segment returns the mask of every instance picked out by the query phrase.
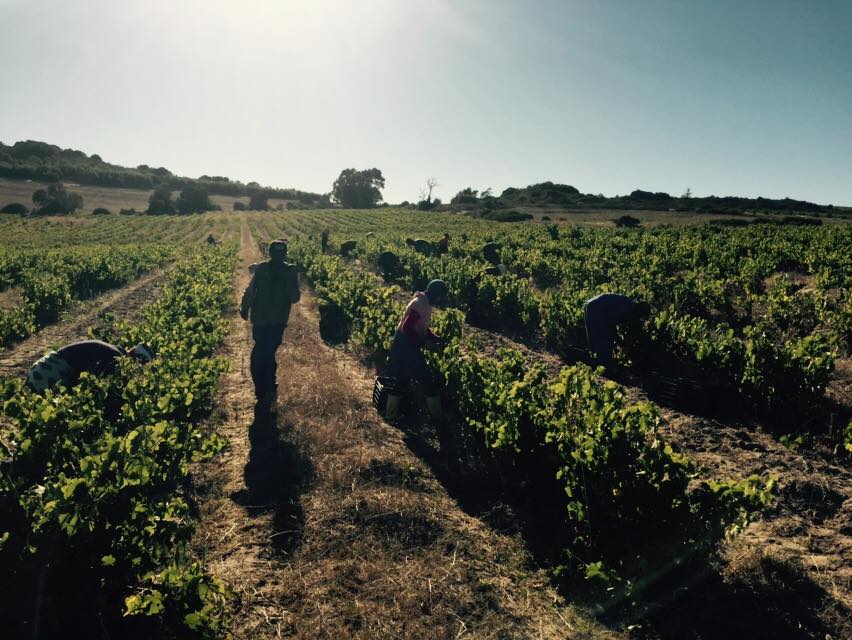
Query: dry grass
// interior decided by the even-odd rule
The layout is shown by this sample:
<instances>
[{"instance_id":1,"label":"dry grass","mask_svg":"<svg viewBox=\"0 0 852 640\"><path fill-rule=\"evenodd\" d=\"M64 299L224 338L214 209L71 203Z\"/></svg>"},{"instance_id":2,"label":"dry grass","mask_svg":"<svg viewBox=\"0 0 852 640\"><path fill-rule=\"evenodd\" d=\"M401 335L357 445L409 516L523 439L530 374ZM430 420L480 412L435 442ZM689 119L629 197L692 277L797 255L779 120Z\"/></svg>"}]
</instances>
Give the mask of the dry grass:
<instances>
[{"instance_id":1,"label":"dry grass","mask_svg":"<svg viewBox=\"0 0 852 640\"><path fill-rule=\"evenodd\" d=\"M243 365L247 347L242 329L236 326L226 346L236 366L226 381L223 430L232 440L232 449L200 475L206 485L197 542L213 571L230 582L239 594L232 631L236 638L296 637L301 638L525 638L610 637L614 635L560 600L543 573L529 568L529 559L520 540L495 533L480 521L463 513L428 469L404 444L402 433L380 421L368 403L371 380L366 370L347 356L324 345L318 335L316 310L309 294L295 309L279 357L280 404L276 420L255 420L251 410L251 384ZM256 249L244 237L244 258L253 260Z\"/></svg>"},{"instance_id":2,"label":"dry grass","mask_svg":"<svg viewBox=\"0 0 852 640\"><path fill-rule=\"evenodd\" d=\"M24 302L21 290L17 287L13 287L0 292L0 310L12 310L21 306Z\"/></svg>"}]
</instances>

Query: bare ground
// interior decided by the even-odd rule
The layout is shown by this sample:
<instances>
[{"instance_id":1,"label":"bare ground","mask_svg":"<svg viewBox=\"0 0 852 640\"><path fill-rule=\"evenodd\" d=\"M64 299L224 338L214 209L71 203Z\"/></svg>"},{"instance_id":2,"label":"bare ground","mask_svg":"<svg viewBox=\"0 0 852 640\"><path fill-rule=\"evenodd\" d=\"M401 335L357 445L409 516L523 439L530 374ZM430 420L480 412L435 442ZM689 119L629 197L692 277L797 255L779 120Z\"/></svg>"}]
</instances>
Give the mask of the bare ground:
<instances>
[{"instance_id":1,"label":"bare ground","mask_svg":"<svg viewBox=\"0 0 852 640\"><path fill-rule=\"evenodd\" d=\"M211 570L232 584L238 595L232 632L236 638L296 637L303 638L424 638L609 637L613 635L561 600L543 572L529 568L529 558L518 538L497 533L459 508L428 468L406 445L402 433L379 420L369 403L373 377L350 356L325 346L318 334L318 317L313 297L305 290L302 302L295 307L279 355L279 409L270 419L254 415L252 387L247 367L249 345L247 330L237 318L224 347L234 366L223 382L219 430L231 440L231 449L197 473L201 522L195 542ZM236 279L238 293L248 280L245 267L260 256L244 224L242 242L243 267Z\"/></svg>"},{"instance_id":2,"label":"bare ground","mask_svg":"<svg viewBox=\"0 0 852 640\"><path fill-rule=\"evenodd\" d=\"M733 629L758 637L785 637L796 628L803 637L852 637L852 475L846 458L827 455L826 451L790 450L760 426L693 415L660 406L663 419L662 435L675 449L687 454L697 465L700 479L740 479L754 474L778 480L778 493L771 505L737 537L723 545L716 575L711 575L675 610L664 610L665 619L655 630L665 637L717 637ZM466 327L478 340L484 351L492 353L502 346L518 350L553 371L562 365L552 353L534 351L501 335ZM845 407L850 405L848 365L842 360L828 396ZM713 621L723 612L730 616L734 610L743 618L722 624ZM627 392L635 400L648 400L646 392L633 386ZM765 610L746 613L744 602ZM688 632L681 627L683 620L694 616Z\"/></svg>"},{"instance_id":3,"label":"bare ground","mask_svg":"<svg viewBox=\"0 0 852 640\"><path fill-rule=\"evenodd\" d=\"M745 531L722 547L720 561L688 594L686 588L676 604L662 604L652 623L651 637L723 637L732 631L758 637L852 637L852 475L846 458L827 455L825 451L789 450L761 426L733 420L712 419L661 406L664 438L696 462L701 479L741 479L753 474L777 479L779 492L772 504ZM483 352L493 354L501 347L522 352L527 359L541 364L552 373L565 365L559 357L545 350L534 350L503 335L465 325L466 334L474 336ZM848 360L838 360L836 373L826 395L843 408L852 405ZM647 400L647 394L639 387L628 386L628 395L635 400ZM368 266L353 260L352 267L370 270ZM482 506L475 503L469 512L478 514ZM398 300L404 304L409 298L401 292ZM730 617L723 623L718 621L719 616Z\"/></svg>"},{"instance_id":4,"label":"bare ground","mask_svg":"<svg viewBox=\"0 0 852 640\"><path fill-rule=\"evenodd\" d=\"M46 327L19 343L0 353L0 378L26 374L33 362L52 349L63 344L88 338L88 329L96 324L100 314L111 313L120 319L132 321L142 306L156 299L165 279L166 270L156 269L140 277L122 288L110 291L90 300L75 303L71 308L65 311L59 322Z\"/></svg>"},{"instance_id":5,"label":"bare ground","mask_svg":"<svg viewBox=\"0 0 852 640\"><path fill-rule=\"evenodd\" d=\"M675 449L687 454L697 465L700 479L740 479L754 474L778 480L778 493L771 505L737 537L723 545L717 574L706 578L715 584L701 586L675 611L665 611L666 621L655 630L665 637L676 637L687 633L677 618L695 616L688 637L714 637L733 628L760 638L762 633L787 633L801 626L801 637L852 637L852 475L847 458L827 455L826 451L790 450L760 426L693 415L666 407L659 407L663 418L662 435ZM534 351L504 336L466 326L466 331L477 338L484 352L494 353L500 346L518 350L553 371L563 366L553 354ZM847 360L841 360L828 397L847 407L852 399L848 391L850 376ZM744 599L764 611L753 611L727 626L707 621L742 607ZM633 400L648 400L646 392L631 386L627 392ZM777 608L783 608L786 619L773 619Z\"/></svg>"}]
</instances>

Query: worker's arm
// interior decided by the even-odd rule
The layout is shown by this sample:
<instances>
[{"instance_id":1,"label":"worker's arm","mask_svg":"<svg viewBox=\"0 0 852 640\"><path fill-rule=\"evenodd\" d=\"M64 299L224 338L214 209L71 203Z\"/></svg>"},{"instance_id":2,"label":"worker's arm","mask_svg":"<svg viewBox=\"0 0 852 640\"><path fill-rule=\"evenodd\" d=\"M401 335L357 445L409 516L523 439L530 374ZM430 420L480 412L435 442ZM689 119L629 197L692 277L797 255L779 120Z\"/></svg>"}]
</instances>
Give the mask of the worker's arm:
<instances>
[{"instance_id":1,"label":"worker's arm","mask_svg":"<svg viewBox=\"0 0 852 640\"><path fill-rule=\"evenodd\" d=\"M255 298L256 290L255 276L253 276L242 297L240 308L240 315L244 320L248 320L249 311L251 308Z\"/></svg>"},{"instance_id":2,"label":"worker's arm","mask_svg":"<svg viewBox=\"0 0 852 640\"><path fill-rule=\"evenodd\" d=\"M298 272L295 266L290 268L288 275L289 287L289 297L291 304L297 303L300 299L300 292L298 278Z\"/></svg>"}]
</instances>

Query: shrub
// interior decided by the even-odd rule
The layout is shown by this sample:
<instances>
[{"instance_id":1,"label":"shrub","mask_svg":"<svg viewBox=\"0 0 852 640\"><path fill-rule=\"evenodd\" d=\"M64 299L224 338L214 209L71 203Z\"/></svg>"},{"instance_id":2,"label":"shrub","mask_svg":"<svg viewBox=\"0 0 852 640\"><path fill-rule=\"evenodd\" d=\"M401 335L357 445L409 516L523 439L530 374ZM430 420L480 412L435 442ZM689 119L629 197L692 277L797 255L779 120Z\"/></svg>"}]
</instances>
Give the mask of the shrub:
<instances>
[{"instance_id":1,"label":"shrub","mask_svg":"<svg viewBox=\"0 0 852 640\"><path fill-rule=\"evenodd\" d=\"M203 188L195 186L187 186L181 192L176 203L178 212L182 214L197 213L213 210L213 205L210 200L207 190Z\"/></svg>"},{"instance_id":2,"label":"shrub","mask_svg":"<svg viewBox=\"0 0 852 640\"><path fill-rule=\"evenodd\" d=\"M108 215L112 213L109 209L102 207L98 207L93 210L92 215Z\"/></svg>"},{"instance_id":3,"label":"shrub","mask_svg":"<svg viewBox=\"0 0 852 640\"><path fill-rule=\"evenodd\" d=\"M137 211L133 208L123 208L119 210L119 215L136 215Z\"/></svg>"},{"instance_id":4,"label":"shrub","mask_svg":"<svg viewBox=\"0 0 852 640\"><path fill-rule=\"evenodd\" d=\"M19 215L23 215L27 214L29 210L27 206L21 203L16 202L5 205L1 210L0 208L0 213L12 214Z\"/></svg>"},{"instance_id":5,"label":"shrub","mask_svg":"<svg viewBox=\"0 0 852 640\"><path fill-rule=\"evenodd\" d=\"M269 196L267 192L260 190L262 191L257 191L251 194L248 209L255 211L265 211L270 209L268 201Z\"/></svg>"},{"instance_id":6,"label":"shrub","mask_svg":"<svg viewBox=\"0 0 852 640\"><path fill-rule=\"evenodd\" d=\"M146 212L150 214L170 214L175 213L175 206L171 196L172 190L169 185L161 185L154 190L150 196L148 208Z\"/></svg>"},{"instance_id":7,"label":"shrub","mask_svg":"<svg viewBox=\"0 0 852 640\"><path fill-rule=\"evenodd\" d=\"M236 211L243 211L247 210L247 208L246 203L245 203L241 201L234 201L233 206L233 210Z\"/></svg>"},{"instance_id":8,"label":"shrub","mask_svg":"<svg viewBox=\"0 0 852 640\"><path fill-rule=\"evenodd\" d=\"M634 217L628 215L624 215L612 221L616 227L625 228L633 228L637 227L641 225L641 221Z\"/></svg>"},{"instance_id":9,"label":"shrub","mask_svg":"<svg viewBox=\"0 0 852 640\"><path fill-rule=\"evenodd\" d=\"M67 191L61 182L56 182L51 184L45 189L39 189L34 192L32 196L33 203L36 205L35 213L48 215L51 214L68 214L83 206L83 198L78 194Z\"/></svg>"},{"instance_id":10,"label":"shrub","mask_svg":"<svg viewBox=\"0 0 852 640\"><path fill-rule=\"evenodd\" d=\"M499 222L518 222L532 219L533 215L529 213L516 211L512 210L508 211L502 210L501 211L494 210L490 211L487 211L482 214L482 218Z\"/></svg>"}]
</instances>

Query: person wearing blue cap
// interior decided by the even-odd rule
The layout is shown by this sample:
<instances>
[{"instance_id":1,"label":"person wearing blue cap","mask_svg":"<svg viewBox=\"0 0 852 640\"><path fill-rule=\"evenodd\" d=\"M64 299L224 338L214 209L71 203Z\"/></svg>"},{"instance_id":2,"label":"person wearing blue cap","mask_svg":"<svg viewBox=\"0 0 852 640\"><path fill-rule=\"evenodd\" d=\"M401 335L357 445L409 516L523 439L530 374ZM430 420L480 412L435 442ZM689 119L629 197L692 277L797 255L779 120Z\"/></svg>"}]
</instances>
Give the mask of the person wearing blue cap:
<instances>
[{"instance_id":1,"label":"person wearing blue cap","mask_svg":"<svg viewBox=\"0 0 852 640\"><path fill-rule=\"evenodd\" d=\"M446 283L442 280L432 280L424 291L415 293L413 298L408 304L398 325L389 356L388 375L396 380L395 392L388 395L385 418L389 420L397 420L401 399L400 390L405 388L411 379L417 380L423 385L427 395L427 406L433 419L438 421L444 418L437 386L425 360L422 349L426 347L433 347L439 343L439 338L430 330L429 325L433 310L445 301L449 292Z\"/></svg>"}]
</instances>

